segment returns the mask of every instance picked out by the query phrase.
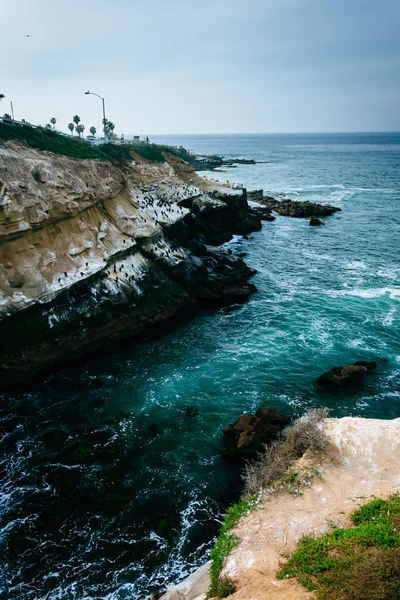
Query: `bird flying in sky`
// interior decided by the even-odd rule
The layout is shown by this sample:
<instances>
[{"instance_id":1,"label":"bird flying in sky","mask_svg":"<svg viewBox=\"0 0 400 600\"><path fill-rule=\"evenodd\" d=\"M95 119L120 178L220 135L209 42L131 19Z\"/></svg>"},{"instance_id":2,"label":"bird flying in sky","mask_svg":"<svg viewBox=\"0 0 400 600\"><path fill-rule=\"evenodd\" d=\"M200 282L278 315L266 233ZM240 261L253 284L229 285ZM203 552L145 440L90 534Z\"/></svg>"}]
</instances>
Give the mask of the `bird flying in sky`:
<instances>
[{"instance_id":1,"label":"bird flying in sky","mask_svg":"<svg viewBox=\"0 0 400 600\"><path fill-rule=\"evenodd\" d=\"M32 37L34 36L30 34L24 34L24 37L29 37L27 38Z\"/></svg>"}]
</instances>

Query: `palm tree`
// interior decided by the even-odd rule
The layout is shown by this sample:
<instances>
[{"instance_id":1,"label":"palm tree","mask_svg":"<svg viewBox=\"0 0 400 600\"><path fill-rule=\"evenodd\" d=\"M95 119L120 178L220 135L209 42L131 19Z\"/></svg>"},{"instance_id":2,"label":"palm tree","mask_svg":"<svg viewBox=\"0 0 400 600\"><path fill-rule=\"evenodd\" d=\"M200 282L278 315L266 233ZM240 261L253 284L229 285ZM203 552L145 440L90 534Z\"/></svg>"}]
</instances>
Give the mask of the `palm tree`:
<instances>
[{"instance_id":1,"label":"palm tree","mask_svg":"<svg viewBox=\"0 0 400 600\"><path fill-rule=\"evenodd\" d=\"M68 127L70 131L72 136L73 136L74 127L74 123L70 123L69 122Z\"/></svg>"},{"instance_id":2,"label":"palm tree","mask_svg":"<svg viewBox=\"0 0 400 600\"><path fill-rule=\"evenodd\" d=\"M114 135L113 132L115 128L115 126L111 121L107 120L106 121L104 128L105 134L106 139L113 139Z\"/></svg>"},{"instance_id":3,"label":"palm tree","mask_svg":"<svg viewBox=\"0 0 400 600\"><path fill-rule=\"evenodd\" d=\"M73 121L77 127L79 124L81 119L80 118L78 115L76 115L73 117Z\"/></svg>"},{"instance_id":4,"label":"palm tree","mask_svg":"<svg viewBox=\"0 0 400 600\"><path fill-rule=\"evenodd\" d=\"M77 124L75 130L76 128L76 130L78 134L80 138L83 132L85 128L86 127L82 124Z\"/></svg>"},{"instance_id":5,"label":"palm tree","mask_svg":"<svg viewBox=\"0 0 400 600\"><path fill-rule=\"evenodd\" d=\"M90 126L90 132L92 136L95 136L97 130L96 129L93 125L91 128Z\"/></svg>"},{"instance_id":6,"label":"palm tree","mask_svg":"<svg viewBox=\"0 0 400 600\"><path fill-rule=\"evenodd\" d=\"M56 117L55 119L54 117L50 119L50 120L51 125L52 123L53 129L55 129L55 125L57 120L56 121Z\"/></svg>"}]
</instances>

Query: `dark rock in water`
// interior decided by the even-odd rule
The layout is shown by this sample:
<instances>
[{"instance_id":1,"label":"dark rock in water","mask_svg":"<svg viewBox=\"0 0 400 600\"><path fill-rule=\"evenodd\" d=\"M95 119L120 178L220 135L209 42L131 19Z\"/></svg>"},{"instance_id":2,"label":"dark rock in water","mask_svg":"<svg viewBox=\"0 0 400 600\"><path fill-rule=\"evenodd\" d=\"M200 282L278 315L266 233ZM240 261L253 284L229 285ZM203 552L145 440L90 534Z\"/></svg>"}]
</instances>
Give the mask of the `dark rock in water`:
<instances>
[{"instance_id":1,"label":"dark rock in water","mask_svg":"<svg viewBox=\"0 0 400 600\"><path fill-rule=\"evenodd\" d=\"M200 413L199 409L195 406L191 405L185 405L183 411L184 409L184 415L188 418L192 418L197 417Z\"/></svg>"},{"instance_id":2,"label":"dark rock in water","mask_svg":"<svg viewBox=\"0 0 400 600\"><path fill-rule=\"evenodd\" d=\"M94 450L93 445L86 442L81 443L77 443L64 450L60 458L62 458L69 464L82 464L88 462L93 456Z\"/></svg>"},{"instance_id":3,"label":"dark rock in water","mask_svg":"<svg viewBox=\"0 0 400 600\"><path fill-rule=\"evenodd\" d=\"M191 245L193 254L197 256L205 254L207 251L206 243L206 239L205 236L200 233L197 233L192 240Z\"/></svg>"},{"instance_id":4,"label":"dark rock in water","mask_svg":"<svg viewBox=\"0 0 400 600\"><path fill-rule=\"evenodd\" d=\"M271 214L271 209L264 207L255 207L253 206L250 210L250 215L256 217L262 221L272 221L276 220L276 217Z\"/></svg>"},{"instance_id":5,"label":"dark rock in water","mask_svg":"<svg viewBox=\"0 0 400 600\"><path fill-rule=\"evenodd\" d=\"M319 226L323 225L322 221L319 218L315 217L311 217L309 223L310 226Z\"/></svg>"},{"instance_id":6,"label":"dark rock in water","mask_svg":"<svg viewBox=\"0 0 400 600\"><path fill-rule=\"evenodd\" d=\"M264 197L262 201L263 206L265 206L269 209L274 211L281 215L297 218L314 218L322 216L329 216L336 212L342 210L338 207L318 203L314 203L307 201L296 201L288 199L280 201L270 197Z\"/></svg>"},{"instance_id":7,"label":"dark rock in water","mask_svg":"<svg viewBox=\"0 0 400 600\"><path fill-rule=\"evenodd\" d=\"M338 389L359 384L367 372L376 369L377 365L375 361L367 362L369 361L357 361L356 363L342 367L334 367L329 371L324 373L318 377L317 382L321 386L332 389Z\"/></svg>"},{"instance_id":8,"label":"dark rock in water","mask_svg":"<svg viewBox=\"0 0 400 600\"><path fill-rule=\"evenodd\" d=\"M256 457L258 452L262 451L265 445L275 439L282 429L290 423L290 416L276 413L272 408L266 407L257 410L256 415L242 415L236 422L225 427L223 432L229 439L228 445L221 450L222 455L233 458L249 458Z\"/></svg>"},{"instance_id":9,"label":"dark rock in water","mask_svg":"<svg viewBox=\"0 0 400 600\"><path fill-rule=\"evenodd\" d=\"M53 486L59 494L70 494L72 490L76 488L80 481L81 477L80 471L74 468L68 468L64 466L53 466L47 474L46 478L49 484Z\"/></svg>"},{"instance_id":10,"label":"dark rock in water","mask_svg":"<svg viewBox=\"0 0 400 600\"><path fill-rule=\"evenodd\" d=\"M40 436L39 440L45 445L45 447L53 450L57 450L61 448L68 437L68 435L64 430L58 429L56 430L52 430L48 431Z\"/></svg>"},{"instance_id":11,"label":"dark rock in water","mask_svg":"<svg viewBox=\"0 0 400 600\"><path fill-rule=\"evenodd\" d=\"M262 202L264 196L263 195L263 190L261 189L257 190L248 190L247 193L247 199L250 201L258 202Z\"/></svg>"}]
</instances>

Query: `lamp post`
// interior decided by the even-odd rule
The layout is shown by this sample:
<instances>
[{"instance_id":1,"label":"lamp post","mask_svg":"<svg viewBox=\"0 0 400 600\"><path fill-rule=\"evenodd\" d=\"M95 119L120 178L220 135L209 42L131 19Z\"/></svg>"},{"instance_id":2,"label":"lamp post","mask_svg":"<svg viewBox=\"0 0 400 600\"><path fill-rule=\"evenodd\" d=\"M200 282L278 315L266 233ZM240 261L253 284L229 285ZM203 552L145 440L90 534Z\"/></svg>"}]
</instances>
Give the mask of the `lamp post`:
<instances>
[{"instance_id":1,"label":"lamp post","mask_svg":"<svg viewBox=\"0 0 400 600\"><path fill-rule=\"evenodd\" d=\"M103 125L104 137L106 140L106 123L105 106L105 102L104 98L97 94L89 91L85 92L85 95L94 95L101 99L102 100L103 112Z\"/></svg>"}]
</instances>

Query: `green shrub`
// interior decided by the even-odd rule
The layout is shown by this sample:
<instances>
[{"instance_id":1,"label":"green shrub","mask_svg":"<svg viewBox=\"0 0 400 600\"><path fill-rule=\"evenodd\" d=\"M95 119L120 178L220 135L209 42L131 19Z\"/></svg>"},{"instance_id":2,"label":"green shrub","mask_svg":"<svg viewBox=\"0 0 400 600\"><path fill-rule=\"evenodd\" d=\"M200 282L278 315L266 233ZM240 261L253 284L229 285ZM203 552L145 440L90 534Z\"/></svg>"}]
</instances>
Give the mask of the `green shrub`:
<instances>
[{"instance_id":1,"label":"green shrub","mask_svg":"<svg viewBox=\"0 0 400 600\"><path fill-rule=\"evenodd\" d=\"M91 145L81 139L59 133L55 131L39 127L35 128L28 125L13 125L0 122L0 143L7 141L18 141L36 149L79 159L93 159L106 160L116 164L125 164L132 160L132 150L143 158L156 162L165 162L164 152L183 158L187 154L185 150L161 145L143 143L119 145L113 144L102 144L98 146Z\"/></svg>"},{"instance_id":2,"label":"green shrub","mask_svg":"<svg viewBox=\"0 0 400 600\"><path fill-rule=\"evenodd\" d=\"M228 578L220 579L220 574L225 559L231 550L238 545L239 539L235 534L231 533L231 529L238 523L240 519L250 511L256 505L257 497L253 497L248 500L243 500L229 507L226 514L222 525L220 529L219 536L214 546L210 556L211 562L210 572L211 582L208 593L208 597L218 596L222 598L226 597L235 591L233 582ZM228 593L229 588L233 590Z\"/></svg>"},{"instance_id":3,"label":"green shrub","mask_svg":"<svg viewBox=\"0 0 400 600\"><path fill-rule=\"evenodd\" d=\"M394 495L388 500L377 499L365 505L353 513L352 518L355 527L344 529L339 528L318 538L305 537L300 541L296 550L276 576L281 579L295 577L309 590L316 590L319 600L400 600L400 535L398 526L400 515L400 495Z\"/></svg>"},{"instance_id":4,"label":"green shrub","mask_svg":"<svg viewBox=\"0 0 400 600\"><path fill-rule=\"evenodd\" d=\"M219 581L218 590L218 596L221 598L225 598L231 595L236 592L236 587L233 581L228 577L224 577Z\"/></svg>"}]
</instances>

